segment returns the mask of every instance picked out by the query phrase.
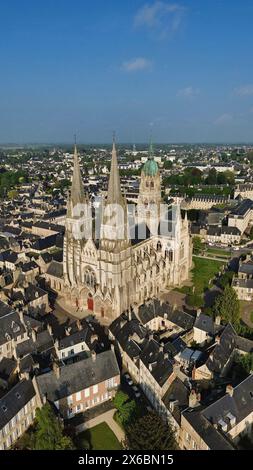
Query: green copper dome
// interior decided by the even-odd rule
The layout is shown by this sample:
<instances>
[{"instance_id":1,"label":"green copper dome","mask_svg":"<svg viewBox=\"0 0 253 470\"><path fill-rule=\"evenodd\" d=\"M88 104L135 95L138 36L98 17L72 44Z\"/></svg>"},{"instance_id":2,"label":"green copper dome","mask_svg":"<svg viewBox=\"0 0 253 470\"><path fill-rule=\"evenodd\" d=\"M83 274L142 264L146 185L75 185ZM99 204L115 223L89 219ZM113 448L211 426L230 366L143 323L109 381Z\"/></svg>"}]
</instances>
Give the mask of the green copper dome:
<instances>
[{"instance_id":1,"label":"green copper dome","mask_svg":"<svg viewBox=\"0 0 253 470\"><path fill-rule=\"evenodd\" d=\"M155 160L153 158L149 158L145 163L143 167L143 170L146 176L155 176L158 172L159 169L157 164Z\"/></svg>"}]
</instances>

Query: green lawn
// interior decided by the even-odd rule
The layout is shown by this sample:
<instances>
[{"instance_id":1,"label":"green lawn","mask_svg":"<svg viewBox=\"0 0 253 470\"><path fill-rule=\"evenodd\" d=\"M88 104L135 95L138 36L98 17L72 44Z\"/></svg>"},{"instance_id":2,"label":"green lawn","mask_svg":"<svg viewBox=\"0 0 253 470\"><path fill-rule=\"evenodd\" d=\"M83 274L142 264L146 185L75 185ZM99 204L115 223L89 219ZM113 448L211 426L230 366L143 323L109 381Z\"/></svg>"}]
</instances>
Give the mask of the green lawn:
<instances>
[{"instance_id":1,"label":"green lawn","mask_svg":"<svg viewBox=\"0 0 253 470\"><path fill-rule=\"evenodd\" d=\"M224 257L229 257L229 258L231 257L230 252L225 250L214 248L208 248L205 253L207 254L219 256Z\"/></svg>"},{"instance_id":2,"label":"green lawn","mask_svg":"<svg viewBox=\"0 0 253 470\"><path fill-rule=\"evenodd\" d=\"M85 448L86 443L89 442L91 450L121 450L122 446L113 432L107 424L107 423L103 422L90 429L87 430L81 433L76 437L76 441L75 443L78 449L82 449Z\"/></svg>"},{"instance_id":3,"label":"green lawn","mask_svg":"<svg viewBox=\"0 0 253 470\"><path fill-rule=\"evenodd\" d=\"M195 293L198 295L202 295L206 288L211 287L209 284L209 280L214 278L215 274L217 274L221 267L225 264L221 261L213 260L203 258L199 258L194 256L193 259L194 263L194 267L192 271L192 278L193 286L195 286Z\"/></svg>"}]
</instances>

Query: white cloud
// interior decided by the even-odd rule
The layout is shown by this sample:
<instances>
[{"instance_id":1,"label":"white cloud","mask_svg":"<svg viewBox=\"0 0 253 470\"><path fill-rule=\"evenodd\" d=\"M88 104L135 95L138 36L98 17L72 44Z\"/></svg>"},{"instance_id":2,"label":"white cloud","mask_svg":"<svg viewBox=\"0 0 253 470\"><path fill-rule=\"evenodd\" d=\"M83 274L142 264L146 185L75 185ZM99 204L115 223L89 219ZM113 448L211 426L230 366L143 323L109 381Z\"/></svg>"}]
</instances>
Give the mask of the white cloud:
<instances>
[{"instance_id":1,"label":"white cloud","mask_svg":"<svg viewBox=\"0 0 253 470\"><path fill-rule=\"evenodd\" d=\"M198 95L199 95L200 92L199 89L195 88L191 87L193 86L189 86L179 90L178 89L177 96L188 98L192 98Z\"/></svg>"},{"instance_id":2,"label":"white cloud","mask_svg":"<svg viewBox=\"0 0 253 470\"><path fill-rule=\"evenodd\" d=\"M219 116L215 119L214 124L219 125L221 125L229 123L233 120L233 118L232 114L226 113L223 114Z\"/></svg>"},{"instance_id":3,"label":"white cloud","mask_svg":"<svg viewBox=\"0 0 253 470\"><path fill-rule=\"evenodd\" d=\"M182 22L186 9L185 7L176 3L169 3L161 1L155 1L154 3L145 5L138 10L134 18L134 25L137 27L146 27L154 30L158 30L161 37L165 36L170 32L172 33L178 30Z\"/></svg>"},{"instance_id":4,"label":"white cloud","mask_svg":"<svg viewBox=\"0 0 253 470\"><path fill-rule=\"evenodd\" d=\"M244 85L234 89L234 93L239 96L252 96L253 94L253 84L247 84L249 85Z\"/></svg>"},{"instance_id":5,"label":"white cloud","mask_svg":"<svg viewBox=\"0 0 253 470\"><path fill-rule=\"evenodd\" d=\"M127 72L133 72L142 70L147 69L151 67L152 63L151 61L145 58L141 57L137 58L135 58L129 61L123 63L121 67L122 69L123 70Z\"/></svg>"}]
</instances>

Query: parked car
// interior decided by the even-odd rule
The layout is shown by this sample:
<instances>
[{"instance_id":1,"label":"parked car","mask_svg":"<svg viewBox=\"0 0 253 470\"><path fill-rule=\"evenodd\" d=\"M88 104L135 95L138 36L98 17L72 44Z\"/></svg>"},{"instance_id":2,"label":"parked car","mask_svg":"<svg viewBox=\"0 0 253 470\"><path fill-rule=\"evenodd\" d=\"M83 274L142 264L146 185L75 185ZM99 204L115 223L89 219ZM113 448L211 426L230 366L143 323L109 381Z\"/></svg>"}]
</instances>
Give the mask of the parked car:
<instances>
[{"instance_id":1,"label":"parked car","mask_svg":"<svg viewBox=\"0 0 253 470\"><path fill-rule=\"evenodd\" d=\"M125 374L124 377L129 385L132 386L133 384L133 382L129 374Z\"/></svg>"}]
</instances>

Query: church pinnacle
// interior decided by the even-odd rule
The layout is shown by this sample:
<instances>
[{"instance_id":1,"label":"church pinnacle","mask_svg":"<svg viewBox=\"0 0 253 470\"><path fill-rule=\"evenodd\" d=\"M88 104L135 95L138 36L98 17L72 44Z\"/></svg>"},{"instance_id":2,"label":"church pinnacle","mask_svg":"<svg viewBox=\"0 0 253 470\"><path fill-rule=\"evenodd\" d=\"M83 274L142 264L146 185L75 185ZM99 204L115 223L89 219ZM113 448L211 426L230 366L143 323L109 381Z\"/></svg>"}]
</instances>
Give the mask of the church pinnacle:
<instances>
[{"instance_id":1,"label":"church pinnacle","mask_svg":"<svg viewBox=\"0 0 253 470\"><path fill-rule=\"evenodd\" d=\"M77 148L76 143L74 149L73 168L73 172L71 188L70 195L69 203L72 210L78 204L87 202L88 199L86 193L85 195L82 179L81 173L78 156Z\"/></svg>"},{"instance_id":2,"label":"church pinnacle","mask_svg":"<svg viewBox=\"0 0 253 470\"><path fill-rule=\"evenodd\" d=\"M112 156L110 174L108 187L107 202L111 204L122 204L123 198L122 192L121 191L120 178L118 164L116 148L115 142L115 138L113 135L113 139Z\"/></svg>"}]
</instances>

